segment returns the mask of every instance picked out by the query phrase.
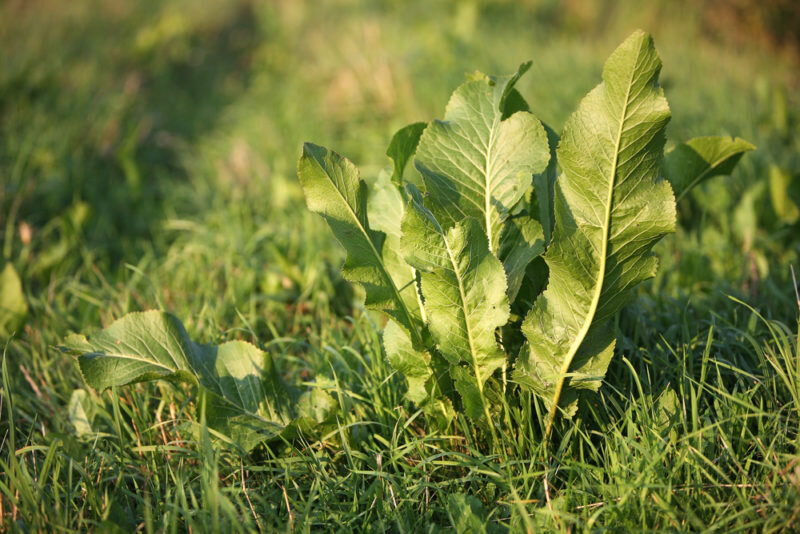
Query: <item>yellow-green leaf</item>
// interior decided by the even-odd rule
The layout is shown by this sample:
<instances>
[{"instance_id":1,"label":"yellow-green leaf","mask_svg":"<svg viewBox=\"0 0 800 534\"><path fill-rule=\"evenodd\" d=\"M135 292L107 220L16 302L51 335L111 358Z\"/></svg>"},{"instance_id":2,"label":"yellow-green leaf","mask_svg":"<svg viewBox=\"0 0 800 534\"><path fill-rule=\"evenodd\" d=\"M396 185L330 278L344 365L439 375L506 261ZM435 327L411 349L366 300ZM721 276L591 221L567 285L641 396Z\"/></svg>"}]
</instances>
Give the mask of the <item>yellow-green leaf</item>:
<instances>
[{"instance_id":1,"label":"yellow-green leaf","mask_svg":"<svg viewBox=\"0 0 800 534\"><path fill-rule=\"evenodd\" d=\"M523 330L531 347L520 356L514 376L543 399L549 410L546 432L548 436L559 407L572 415L580 392L599 388L614 349L614 325L608 320L631 299L637 284L655 274L657 261L651 252L652 246L675 226L675 202L669 183L660 177L666 125L671 115L658 81L661 63L649 35L637 31L613 52L605 64L602 83L589 93L566 123L557 154L563 172L556 182L554 203L555 227L550 246L544 256L550 271L549 284L524 321Z\"/></svg>"}]
</instances>

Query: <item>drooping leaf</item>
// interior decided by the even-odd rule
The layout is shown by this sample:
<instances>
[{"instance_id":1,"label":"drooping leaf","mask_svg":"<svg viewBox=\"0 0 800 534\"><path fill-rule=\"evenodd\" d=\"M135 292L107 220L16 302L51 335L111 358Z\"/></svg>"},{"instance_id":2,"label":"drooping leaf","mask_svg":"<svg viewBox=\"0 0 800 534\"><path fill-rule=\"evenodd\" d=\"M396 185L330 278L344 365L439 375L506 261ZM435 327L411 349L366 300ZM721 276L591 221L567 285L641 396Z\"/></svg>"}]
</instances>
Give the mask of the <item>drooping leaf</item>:
<instances>
[{"instance_id":1,"label":"drooping leaf","mask_svg":"<svg viewBox=\"0 0 800 534\"><path fill-rule=\"evenodd\" d=\"M19 331L22 327L25 321L28 309L26 301L23 293L21 281L11 263L8 262L0 274L0 339L11 336Z\"/></svg>"},{"instance_id":2,"label":"drooping leaf","mask_svg":"<svg viewBox=\"0 0 800 534\"><path fill-rule=\"evenodd\" d=\"M509 310L503 266L489 250L487 241L479 222L471 217L456 224L448 230L443 229L434 216L424 205L420 192L414 186L409 185L410 202L403 222L402 246L407 262L420 272L422 292L429 330L438 350L451 364L451 372L470 416L481 417L482 400L475 399L474 391L482 392L485 381L504 363L504 356L495 339L495 329L505 324L509 316ZM467 365L469 373L463 370L455 371L462 365Z\"/></svg>"},{"instance_id":3,"label":"drooping leaf","mask_svg":"<svg viewBox=\"0 0 800 534\"><path fill-rule=\"evenodd\" d=\"M416 350L413 346L407 332L390 319L383 332L383 342L390 365L405 376L408 383L407 398L423 409L427 416L433 420L439 428L445 429L454 416L454 410L450 399L454 385L449 374L449 364L438 353Z\"/></svg>"},{"instance_id":4,"label":"drooping leaf","mask_svg":"<svg viewBox=\"0 0 800 534\"><path fill-rule=\"evenodd\" d=\"M298 166L298 176L303 187L308 208L324 217L337 239L347 251L347 258L343 267L343 273L346 279L360 284L364 287L366 295L365 306L383 311L395 319L402 326L407 329L416 347L422 347L422 338L419 329L419 321L405 303L415 297L413 284L398 287L384 262L382 252L385 237L384 233L371 229L367 217L367 185L359 178L357 168L347 159L323 147L306 142ZM401 292L408 292L408 296L404 296Z\"/></svg>"},{"instance_id":5,"label":"drooping leaf","mask_svg":"<svg viewBox=\"0 0 800 534\"><path fill-rule=\"evenodd\" d=\"M388 237L393 236L399 238L401 234L401 223L405 208L405 202L399 188L394 185L388 173L384 170L380 172L369 193L367 203L368 221L372 230L382 232Z\"/></svg>"},{"instance_id":6,"label":"drooping leaf","mask_svg":"<svg viewBox=\"0 0 800 534\"><path fill-rule=\"evenodd\" d=\"M528 71L532 63L529 61L520 65L516 76L516 80L513 80L512 87L506 91L501 103L502 121L519 111L530 112L530 107L527 102L518 90L513 86L522 74ZM466 81L482 81L488 84L496 83L498 77L491 76L477 70L466 75Z\"/></svg>"},{"instance_id":7,"label":"drooping leaf","mask_svg":"<svg viewBox=\"0 0 800 534\"><path fill-rule=\"evenodd\" d=\"M529 190L513 209L502 230L497 255L503 264L507 275L509 301L514 304L520 289L526 279L530 277L531 272L528 268L533 261L543 253L551 236L553 224L553 197L554 185L557 174L557 166L556 149L559 139L558 135L544 123L550 149L550 159L544 171L534 175ZM544 280L537 280L535 285L540 286L546 282L546 268L544 268Z\"/></svg>"},{"instance_id":8,"label":"drooping leaf","mask_svg":"<svg viewBox=\"0 0 800 534\"><path fill-rule=\"evenodd\" d=\"M548 270L541 256L550 241L554 224L554 188L558 172L558 167L556 150L560 139L557 133L546 124L542 124L547 135L550 152L550 159L545 170L533 176L533 186L520 203L520 207L505 225L498 254L506 269L508 279L510 303L517 305L517 311L526 312L547 284ZM540 234L544 241L540 242ZM522 228L527 232L521 233Z\"/></svg>"},{"instance_id":9,"label":"drooping leaf","mask_svg":"<svg viewBox=\"0 0 800 534\"><path fill-rule=\"evenodd\" d=\"M722 136L696 137L683 144L677 146L666 154L663 167L664 175L672 184L677 201L687 194L691 189L710 177L730 174L744 153L755 149L754 145L742 139Z\"/></svg>"},{"instance_id":10,"label":"drooping leaf","mask_svg":"<svg viewBox=\"0 0 800 534\"><path fill-rule=\"evenodd\" d=\"M403 176L406 165L413 155L416 149L423 131L428 124L423 122L418 122L406 126L395 133L387 149L386 155L392 160L393 164L392 182L399 188L404 187Z\"/></svg>"},{"instance_id":11,"label":"drooping leaf","mask_svg":"<svg viewBox=\"0 0 800 534\"><path fill-rule=\"evenodd\" d=\"M415 164L422 176L430 199L429 206L445 230L468 217L476 218L488 237L489 251L497 252L503 224L509 213L529 188L533 174L544 171L549 158L549 153L545 131L537 118L528 112L519 111L504 119L505 103L517 80L531 66L527 62L512 76L494 78L486 77L471 80L460 86L453 94L447 106L443 121L434 121L425 129L419 142Z\"/></svg>"},{"instance_id":12,"label":"drooping leaf","mask_svg":"<svg viewBox=\"0 0 800 534\"><path fill-rule=\"evenodd\" d=\"M657 81L661 63L649 35L637 31L614 51L605 64L602 83L587 95L566 124L558 151L559 164L563 172L556 182L554 204L555 228L549 248L544 257L550 270L549 284L524 321L523 328L531 349L519 357L515 377L543 398L549 410L546 431L548 437L559 408L573 415L579 393L599 388L613 352L614 328L609 319L632 298L635 285L655 274L658 262L651 252L654 243L675 227L675 202L669 183L659 177L669 108Z\"/></svg>"},{"instance_id":13,"label":"drooping leaf","mask_svg":"<svg viewBox=\"0 0 800 534\"><path fill-rule=\"evenodd\" d=\"M139 382L160 379L197 385L211 393L212 401L209 407L208 424L247 450L261 442L272 439L288 431L295 432L298 424L307 424L308 413L299 413L298 405L304 403L299 394L286 386L277 374L270 356L249 343L234 340L217 346L194 343L189 337L180 321L171 314L156 311L127 314L90 338L74 334L65 340L64 349L78 356L79 365L87 384L98 390ZM315 414L318 424L327 419L332 410L332 400L323 392L313 393L318 404L328 406Z\"/></svg>"},{"instance_id":14,"label":"drooping leaf","mask_svg":"<svg viewBox=\"0 0 800 534\"><path fill-rule=\"evenodd\" d=\"M429 347L425 349L415 347L407 331L403 330L397 323L390 319L384 330L384 346L390 365L406 377L408 384L407 398L425 410L426 414L441 422L440 427L444 428L452 417L452 407L444 392L448 387L449 377L435 372L436 354L431 354ZM388 178L388 174L381 172L369 198L369 218L374 228L386 233L383 251L384 264L398 287L404 288L412 287L413 291L401 291L404 301L415 317L426 320L422 299L417 287L417 271L403 259L401 244L401 223L406 209L399 190ZM423 341L429 337L423 326Z\"/></svg>"}]
</instances>

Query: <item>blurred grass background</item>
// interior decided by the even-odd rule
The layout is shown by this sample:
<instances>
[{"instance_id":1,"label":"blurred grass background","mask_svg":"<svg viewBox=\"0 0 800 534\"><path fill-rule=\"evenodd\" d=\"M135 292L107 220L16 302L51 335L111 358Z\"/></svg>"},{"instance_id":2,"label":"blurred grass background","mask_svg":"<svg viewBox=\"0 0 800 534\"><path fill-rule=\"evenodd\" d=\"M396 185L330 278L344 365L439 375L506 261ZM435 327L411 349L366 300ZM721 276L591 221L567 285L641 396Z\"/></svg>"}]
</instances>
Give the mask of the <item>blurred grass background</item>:
<instances>
[{"instance_id":1,"label":"blurred grass background","mask_svg":"<svg viewBox=\"0 0 800 534\"><path fill-rule=\"evenodd\" d=\"M119 433L118 456L92 453L65 417L74 389L84 387L75 363L54 349L68 332L90 332L129 311L162 307L181 317L195 340L214 341L239 337L269 345L292 381L341 373L330 353L351 345L380 359L380 347L369 317L355 306L353 292L338 273L343 254L320 219L307 213L294 170L303 140L327 145L352 159L369 179L388 162L383 153L393 131L408 123L440 117L449 94L474 69L503 75L530 58L534 65L518 86L535 114L558 130L586 92L598 83L604 59L636 27L652 33L664 64L662 82L674 116L667 132L672 144L700 135L736 135L755 143L759 150L745 156L732 177L709 181L680 206L680 230L660 245L661 273L620 321L625 350L635 350L652 331L682 339L695 349L716 321L769 339L748 310L728 299L733 294L757 308L766 318L794 325L798 316L789 265L800 267L800 8L791 0L612 2L607 0L339 1L154 1L94 0L75 2L9 0L0 5L0 224L3 258L20 276L28 317L5 349L8 367L6 395L13 394L17 447L53 446L52 435L73 449L65 456L92 464L103 483L80 491L97 493L80 506L70 492L53 494L54 504L35 500L20 512L9 484L0 514L4 522L50 510L41 525L95 526L117 513L145 520L127 507L143 478L122 453L126 440L162 442L153 414L122 417L111 394L90 394L95 407ZM157 384L121 394L128 411L171 410L172 424L192 402L170 401L173 389ZM191 464L171 476L157 458L152 468L165 474L159 489L194 476ZM121 420L138 420L151 430L133 430L124 440ZM105 476L101 461L117 466L109 480ZM0 434L9 430L6 400ZM186 514L199 513L184 495ZM387 398L402 405L400 390ZM280 506L264 496L265 508ZM35 464L38 453L21 455Z\"/></svg>"}]
</instances>

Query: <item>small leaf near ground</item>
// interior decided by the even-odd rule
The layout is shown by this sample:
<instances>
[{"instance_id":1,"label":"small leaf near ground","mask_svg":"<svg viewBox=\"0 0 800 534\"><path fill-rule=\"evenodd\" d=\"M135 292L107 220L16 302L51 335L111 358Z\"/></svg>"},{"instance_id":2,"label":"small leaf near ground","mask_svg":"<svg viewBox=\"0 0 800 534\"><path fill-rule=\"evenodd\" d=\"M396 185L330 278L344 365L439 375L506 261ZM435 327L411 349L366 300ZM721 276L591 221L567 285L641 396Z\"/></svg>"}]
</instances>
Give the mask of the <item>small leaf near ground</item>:
<instances>
[{"instance_id":1,"label":"small leaf near ground","mask_svg":"<svg viewBox=\"0 0 800 534\"><path fill-rule=\"evenodd\" d=\"M287 387L277 374L270 356L251 344L241 341L230 341L217 346L192 342L179 320L170 314L158 310L128 314L91 338L75 335L68 337L63 344L66 351L79 355L80 368L87 383L97 390L139 382L160 379L197 385L209 392L211 401L207 406L208 425L247 451L261 442L281 436L292 437L300 430L309 430L314 424L326 422L335 411L335 401L322 391L303 393L312 396L304 399L292 388Z\"/></svg>"},{"instance_id":2,"label":"small leaf near ground","mask_svg":"<svg viewBox=\"0 0 800 534\"><path fill-rule=\"evenodd\" d=\"M85 389L75 389L72 394L68 406L69 419L75 430L76 435L81 438L93 433L92 425L94 405Z\"/></svg>"},{"instance_id":3,"label":"small leaf near ground","mask_svg":"<svg viewBox=\"0 0 800 534\"><path fill-rule=\"evenodd\" d=\"M480 500L473 496L459 493L448 494L447 503L447 512L452 526L455 532L461 533L478 534L491 534L505 532L505 529L498 525L487 519L487 514Z\"/></svg>"},{"instance_id":4,"label":"small leaf near ground","mask_svg":"<svg viewBox=\"0 0 800 534\"><path fill-rule=\"evenodd\" d=\"M773 164L769 169L769 190L773 209L779 221L786 224L793 224L800 219L800 207L797 203L795 192L800 185L800 181L785 169Z\"/></svg>"},{"instance_id":5,"label":"small leaf near ground","mask_svg":"<svg viewBox=\"0 0 800 534\"><path fill-rule=\"evenodd\" d=\"M384 346L390 365L406 377L408 384L406 397L418 406L442 429L446 428L454 416L453 406L449 398L453 387L447 362L441 355L415 350L406 331L390 319L384 329L383 338Z\"/></svg>"}]
</instances>

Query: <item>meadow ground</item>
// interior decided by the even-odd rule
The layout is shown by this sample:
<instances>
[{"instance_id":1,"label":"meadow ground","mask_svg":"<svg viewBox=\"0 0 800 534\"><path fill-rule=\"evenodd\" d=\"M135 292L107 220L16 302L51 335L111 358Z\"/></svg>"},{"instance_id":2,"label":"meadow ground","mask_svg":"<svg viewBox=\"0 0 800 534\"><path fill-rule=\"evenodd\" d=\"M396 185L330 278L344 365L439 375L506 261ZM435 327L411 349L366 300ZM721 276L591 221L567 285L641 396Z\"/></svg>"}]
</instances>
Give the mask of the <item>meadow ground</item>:
<instances>
[{"instance_id":1,"label":"meadow ground","mask_svg":"<svg viewBox=\"0 0 800 534\"><path fill-rule=\"evenodd\" d=\"M800 359L797 300L789 266L800 267L800 131L798 57L788 41L720 3L660 2L642 10L635 2L404 2L215 2L102 0L67 2L43 1L0 4L0 226L4 264L20 275L23 298L16 298L10 274L3 279L1 305L12 309L22 303L26 315L0 314L3 358L0 434L0 522L6 531L376 531L663 530L788 531L800 525ZM535 114L559 130L584 93L597 84L605 57L637 26L652 33L664 64L662 79L673 117L667 134L674 142L698 135L737 135L759 147L745 156L732 177L713 179L680 205L678 230L657 247L662 269L617 320L619 347L603 388L575 420L561 424L557 447L544 451L536 412L510 410L500 446L486 447L468 421L458 420L446 434L431 430L404 396L405 381L388 366L380 344L381 319L361 307L358 293L339 274L344 254L321 219L307 211L294 170L303 140L315 141L350 157L370 180L389 162L383 154L393 132L407 123L439 117L449 94L471 70L503 74L530 58L534 66L519 86ZM247 339L272 354L286 381L329 390L340 402L337 427L319 440L272 443L244 456L190 429L202 419L193 388L156 382L98 392L86 387L74 359L56 348L70 332L90 333L131 311L160 308L173 312L197 342ZM3 327L19 331L8 340Z\"/></svg>"}]
</instances>

